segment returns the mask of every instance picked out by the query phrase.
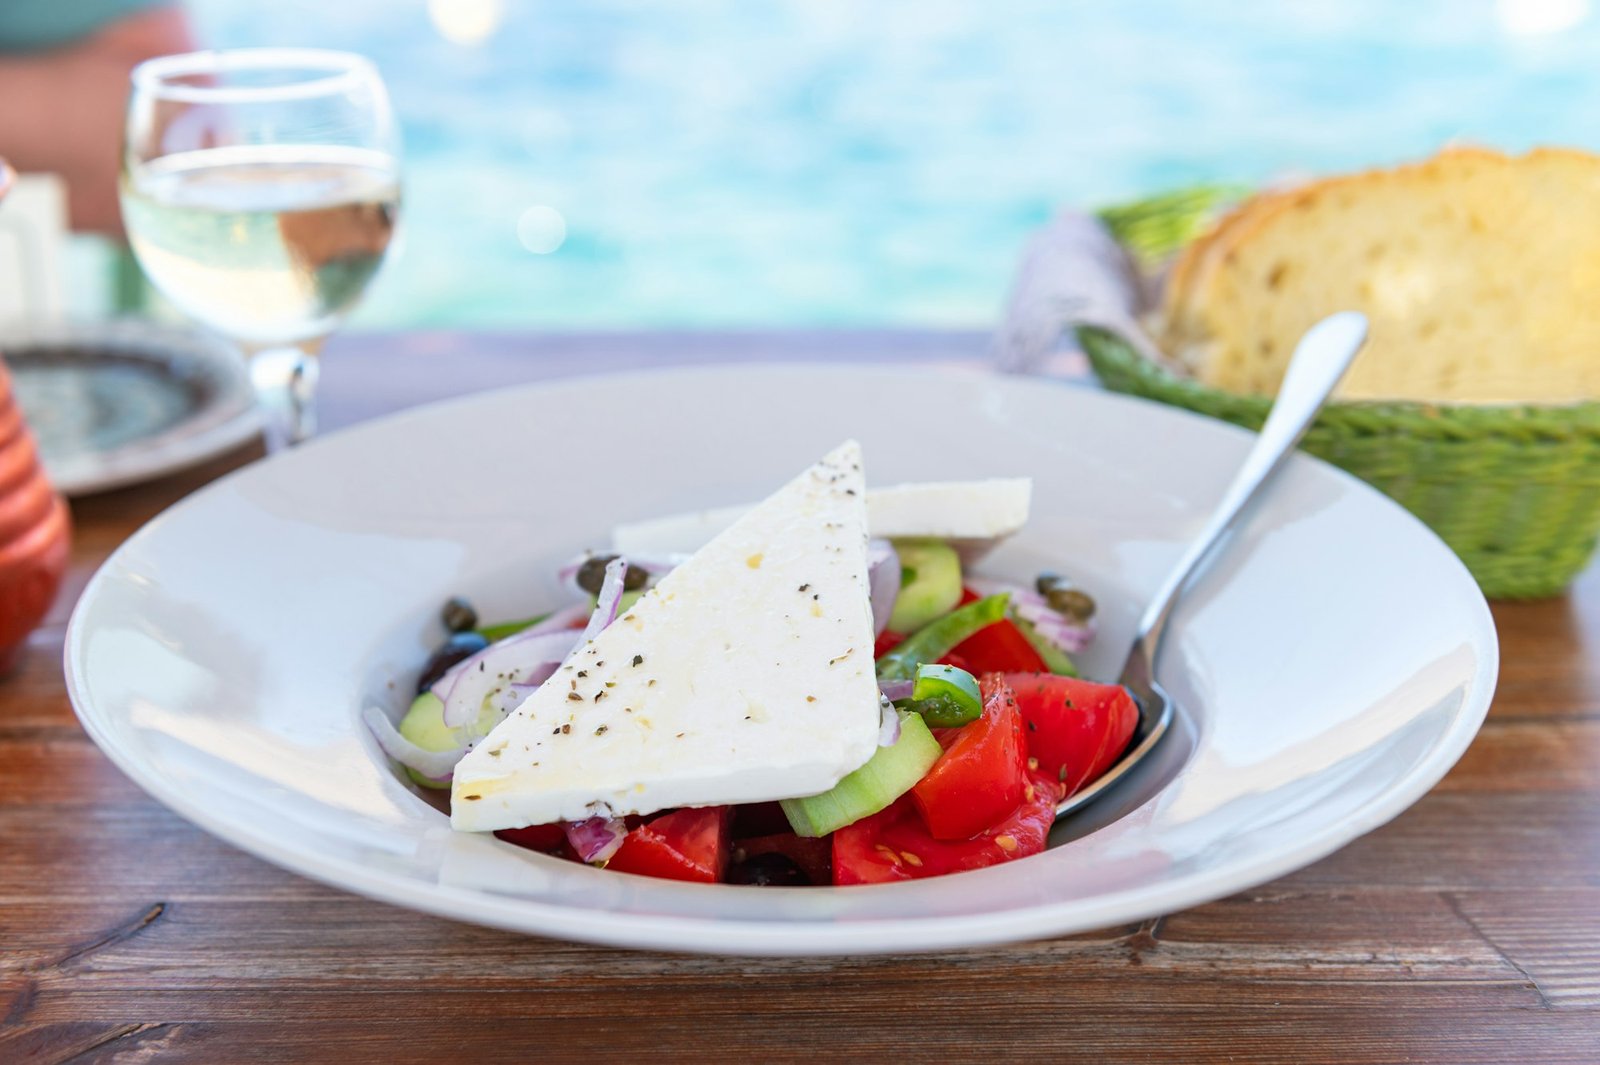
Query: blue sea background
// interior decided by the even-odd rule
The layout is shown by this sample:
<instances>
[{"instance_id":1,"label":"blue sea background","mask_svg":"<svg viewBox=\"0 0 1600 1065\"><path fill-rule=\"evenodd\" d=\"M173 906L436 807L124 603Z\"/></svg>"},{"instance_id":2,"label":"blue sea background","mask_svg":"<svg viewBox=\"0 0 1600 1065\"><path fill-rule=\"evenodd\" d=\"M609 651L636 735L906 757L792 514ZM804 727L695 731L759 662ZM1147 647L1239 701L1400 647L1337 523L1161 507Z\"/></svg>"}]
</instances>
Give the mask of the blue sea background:
<instances>
[{"instance_id":1,"label":"blue sea background","mask_svg":"<svg viewBox=\"0 0 1600 1065\"><path fill-rule=\"evenodd\" d=\"M354 49L375 58L389 85L405 132L405 245L352 323L367 328L474 327L588 328L799 326L989 326L1028 234L1061 205L1100 205L1199 180L1259 181L1287 173L1330 171L1415 157L1456 139L1520 149L1540 141L1600 147L1600 30L1586 0L1363 0L1220 4L1212 0L760 0L189 0L199 36L210 46L301 45Z\"/></svg>"}]
</instances>

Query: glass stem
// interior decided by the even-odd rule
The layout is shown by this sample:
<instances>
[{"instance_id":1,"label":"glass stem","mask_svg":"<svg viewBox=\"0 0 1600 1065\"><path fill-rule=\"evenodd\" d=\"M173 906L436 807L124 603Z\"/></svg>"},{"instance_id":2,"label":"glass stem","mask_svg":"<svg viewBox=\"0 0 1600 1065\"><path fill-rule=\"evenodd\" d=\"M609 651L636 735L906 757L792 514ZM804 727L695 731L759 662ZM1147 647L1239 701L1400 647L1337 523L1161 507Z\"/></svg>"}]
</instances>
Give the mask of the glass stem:
<instances>
[{"instance_id":1,"label":"glass stem","mask_svg":"<svg viewBox=\"0 0 1600 1065\"><path fill-rule=\"evenodd\" d=\"M273 454L302 443L316 432L315 392L320 370L316 343L254 349L249 354L250 377L263 414L266 451Z\"/></svg>"}]
</instances>

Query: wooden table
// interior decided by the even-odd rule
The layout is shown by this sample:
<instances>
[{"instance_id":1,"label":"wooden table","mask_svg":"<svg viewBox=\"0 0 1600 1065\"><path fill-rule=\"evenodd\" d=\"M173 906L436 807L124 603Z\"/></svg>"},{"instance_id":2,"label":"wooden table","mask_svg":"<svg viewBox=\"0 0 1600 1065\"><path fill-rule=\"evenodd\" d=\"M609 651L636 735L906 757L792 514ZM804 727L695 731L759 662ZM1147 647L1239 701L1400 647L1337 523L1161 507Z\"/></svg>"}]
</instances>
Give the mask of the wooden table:
<instances>
[{"instance_id":1,"label":"wooden table","mask_svg":"<svg viewBox=\"0 0 1600 1065\"><path fill-rule=\"evenodd\" d=\"M1000 1060L1600 1062L1600 566L1567 599L1495 606L1504 652L1499 691L1484 731L1445 782L1399 819L1310 868L1231 898L1135 926L990 950L902 958L751 960L642 954L532 939L447 922L354 897L283 872L206 835L150 800L121 776L81 733L66 701L59 664L65 620L77 589L108 552L148 517L249 455L248 451L159 483L78 501L73 577L50 622L33 637L21 671L0 687L0 1061L490 1061L781 1059ZM434 397L513 381L658 363L779 358L981 360L984 339L970 334L655 335L578 338L422 334L337 340L326 365L326 422L337 425Z\"/></svg>"}]
</instances>

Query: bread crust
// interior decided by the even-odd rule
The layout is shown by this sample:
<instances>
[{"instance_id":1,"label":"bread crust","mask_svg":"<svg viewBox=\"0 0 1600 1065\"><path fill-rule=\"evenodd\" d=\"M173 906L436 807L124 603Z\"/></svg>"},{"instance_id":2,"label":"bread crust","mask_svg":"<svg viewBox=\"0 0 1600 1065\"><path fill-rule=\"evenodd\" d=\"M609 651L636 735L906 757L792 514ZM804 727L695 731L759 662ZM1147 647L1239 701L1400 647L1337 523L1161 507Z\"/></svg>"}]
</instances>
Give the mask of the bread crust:
<instances>
[{"instance_id":1,"label":"bread crust","mask_svg":"<svg viewBox=\"0 0 1600 1065\"><path fill-rule=\"evenodd\" d=\"M1538 148L1516 158L1479 146L1459 146L1418 162L1321 179L1296 188L1257 195L1231 212L1178 259L1163 299L1158 334L1165 349L1202 382L1234 392L1275 391L1300 331L1336 308L1363 310L1374 322L1372 341L1342 390L1346 397L1482 402L1563 402L1600 395L1600 231L1600 186L1600 157L1568 148Z\"/></svg>"}]
</instances>

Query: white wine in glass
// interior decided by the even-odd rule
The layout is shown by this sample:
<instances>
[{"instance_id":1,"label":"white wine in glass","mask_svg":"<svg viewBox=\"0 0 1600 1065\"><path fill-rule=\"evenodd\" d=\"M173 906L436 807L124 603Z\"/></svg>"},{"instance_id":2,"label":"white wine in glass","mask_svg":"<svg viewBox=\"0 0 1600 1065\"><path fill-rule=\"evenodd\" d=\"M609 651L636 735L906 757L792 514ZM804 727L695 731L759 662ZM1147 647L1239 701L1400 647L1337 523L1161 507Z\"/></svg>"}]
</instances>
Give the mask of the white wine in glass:
<instances>
[{"instance_id":1,"label":"white wine in glass","mask_svg":"<svg viewBox=\"0 0 1600 1065\"><path fill-rule=\"evenodd\" d=\"M125 227L135 254L149 279L184 313L238 341L250 356L252 376L264 409L269 450L296 443L313 433L317 348L353 307L381 265L395 233L400 199L397 134L382 83L369 63L356 55L302 50L246 50L165 57L135 69L121 195Z\"/></svg>"}]
</instances>

